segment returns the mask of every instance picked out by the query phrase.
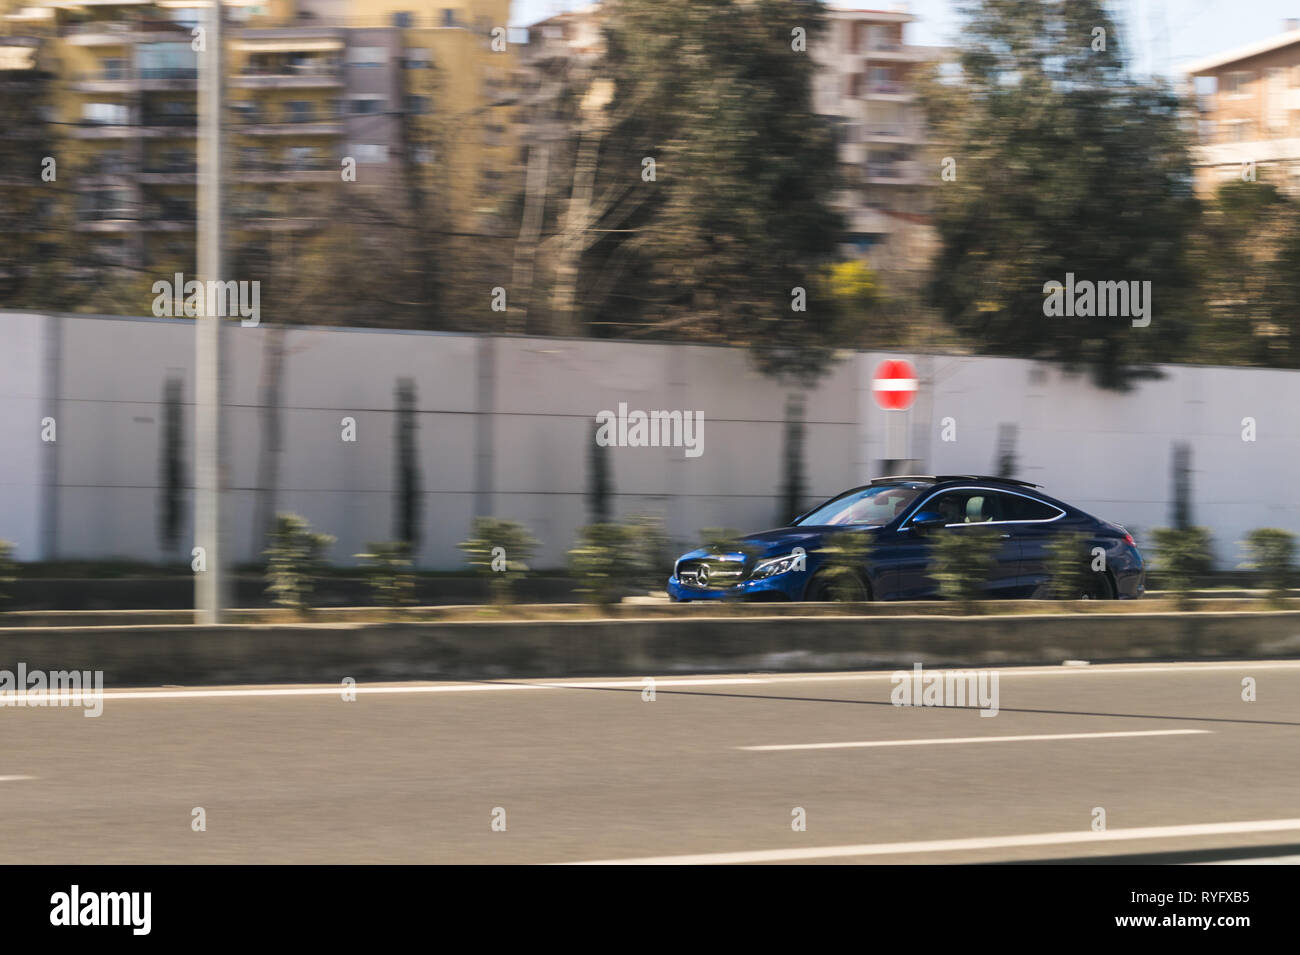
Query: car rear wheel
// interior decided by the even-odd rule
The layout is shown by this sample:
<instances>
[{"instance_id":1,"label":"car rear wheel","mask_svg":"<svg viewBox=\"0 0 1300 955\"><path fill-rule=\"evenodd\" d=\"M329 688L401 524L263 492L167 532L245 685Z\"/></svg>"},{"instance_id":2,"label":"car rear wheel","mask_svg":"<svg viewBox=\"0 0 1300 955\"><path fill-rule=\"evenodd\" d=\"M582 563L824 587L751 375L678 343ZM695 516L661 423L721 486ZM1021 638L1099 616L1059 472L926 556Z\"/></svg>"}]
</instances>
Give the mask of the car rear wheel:
<instances>
[{"instance_id":1,"label":"car rear wheel","mask_svg":"<svg viewBox=\"0 0 1300 955\"><path fill-rule=\"evenodd\" d=\"M1077 599L1088 600L1111 600L1115 599L1114 587L1108 574L1104 572L1097 572L1090 575Z\"/></svg>"},{"instance_id":2,"label":"car rear wheel","mask_svg":"<svg viewBox=\"0 0 1300 955\"><path fill-rule=\"evenodd\" d=\"M825 568L817 572L809 583L805 600L813 601L864 602L872 599L869 586L865 580L855 571L845 568Z\"/></svg>"}]
</instances>

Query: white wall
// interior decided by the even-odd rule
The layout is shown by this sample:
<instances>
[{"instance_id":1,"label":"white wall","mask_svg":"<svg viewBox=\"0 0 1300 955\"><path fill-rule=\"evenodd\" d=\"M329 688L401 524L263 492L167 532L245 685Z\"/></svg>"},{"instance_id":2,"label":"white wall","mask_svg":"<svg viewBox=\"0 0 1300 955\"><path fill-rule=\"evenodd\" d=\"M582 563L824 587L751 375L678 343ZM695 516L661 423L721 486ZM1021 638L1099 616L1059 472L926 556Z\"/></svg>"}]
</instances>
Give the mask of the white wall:
<instances>
[{"instance_id":1,"label":"white wall","mask_svg":"<svg viewBox=\"0 0 1300 955\"><path fill-rule=\"evenodd\" d=\"M42 442L40 420L54 411L47 407L44 357L46 320L40 316L20 313L0 313L0 341L4 342L0 350L0 538L14 542L18 559L29 560L39 557L42 462L52 449Z\"/></svg>"},{"instance_id":2,"label":"white wall","mask_svg":"<svg viewBox=\"0 0 1300 955\"><path fill-rule=\"evenodd\" d=\"M702 526L769 527L775 522L780 487L786 391L754 371L743 350L691 345L515 338L349 329L297 329L287 332L277 509L297 511L339 539L330 557L345 563L369 541L393 537L394 389L398 377L415 381L425 537L419 559L428 566L453 568L477 506L527 524L543 545L535 566L557 566L586 516L588 446L596 413L624 402L632 409L700 411L705 417L703 455L688 459L680 448L612 448L609 459L616 514L662 514L673 537L689 542ZM806 469L810 499L819 499L879 475L888 414L902 414L916 465L926 471L993 473L999 423L1016 423L1018 476L1102 517L1147 529L1169 523L1171 445L1186 440L1192 447L1193 518L1214 530L1222 564L1238 562L1237 540L1252 527L1279 526L1300 532L1300 499L1290 491L1300 481L1299 426L1288 410L1300 401L1300 372L1169 365L1165 378L1117 395L1035 361L862 353L837 364L807 400ZM0 379L0 537L16 541L25 560L39 556L42 500L58 503L58 556L159 558L162 388L170 374L184 381L186 466L192 476L192 326L185 321L3 314ZM268 329L230 327L226 334L231 531L236 560L255 557L254 520L261 428L259 411ZM57 495L44 495L39 423L54 389L44 380L55 322L62 322ZM914 408L905 414L878 410L869 386L874 367L885 357L910 357L923 382ZM340 440L342 417L357 419L357 442ZM1258 420L1258 441L1241 441L1241 419ZM955 418L957 441L940 440L945 417Z\"/></svg>"}]
</instances>

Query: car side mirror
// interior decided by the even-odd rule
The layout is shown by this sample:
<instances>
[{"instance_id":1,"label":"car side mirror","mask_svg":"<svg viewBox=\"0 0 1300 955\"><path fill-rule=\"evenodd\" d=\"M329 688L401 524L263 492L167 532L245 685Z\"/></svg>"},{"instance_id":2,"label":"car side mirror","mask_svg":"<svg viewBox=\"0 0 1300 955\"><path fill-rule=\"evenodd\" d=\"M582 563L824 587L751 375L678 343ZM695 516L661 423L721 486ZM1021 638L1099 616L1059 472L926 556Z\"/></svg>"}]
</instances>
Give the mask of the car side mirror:
<instances>
[{"instance_id":1,"label":"car side mirror","mask_svg":"<svg viewBox=\"0 0 1300 955\"><path fill-rule=\"evenodd\" d=\"M946 518L938 512L932 511L923 511L915 515L908 523L908 526L922 532L945 526L947 522Z\"/></svg>"}]
</instances>

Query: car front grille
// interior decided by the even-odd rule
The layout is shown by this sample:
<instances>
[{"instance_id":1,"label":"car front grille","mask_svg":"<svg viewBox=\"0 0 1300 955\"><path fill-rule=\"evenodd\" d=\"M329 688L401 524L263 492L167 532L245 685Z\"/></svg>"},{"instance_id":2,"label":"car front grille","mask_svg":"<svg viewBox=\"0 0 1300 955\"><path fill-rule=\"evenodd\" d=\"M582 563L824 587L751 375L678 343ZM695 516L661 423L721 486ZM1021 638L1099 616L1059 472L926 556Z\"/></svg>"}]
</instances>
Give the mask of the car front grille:
<instances>
[{"instance_id":1,"label":"car front grille","mask_svg":"<svg viewBox=\"0 0 1300 955\"><path fill-rule=\"evenodd\" d=\"M698 589L722 589L739 583L743 580L745 573L743 560L709 556L711 557L684 560L679 563L677 570L678 579L683 586Z\"/></svg>"}]
</instances>

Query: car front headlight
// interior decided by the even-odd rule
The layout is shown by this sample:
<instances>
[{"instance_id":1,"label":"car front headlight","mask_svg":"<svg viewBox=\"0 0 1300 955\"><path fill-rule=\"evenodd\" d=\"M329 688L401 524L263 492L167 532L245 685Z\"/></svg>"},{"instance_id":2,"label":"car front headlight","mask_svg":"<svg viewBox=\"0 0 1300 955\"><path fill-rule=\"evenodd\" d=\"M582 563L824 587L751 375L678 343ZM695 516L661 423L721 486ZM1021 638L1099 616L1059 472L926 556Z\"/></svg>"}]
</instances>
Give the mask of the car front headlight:
<instances>
[{"instance_id":1,"label":"car front headlight","mask_svg":"<svg viewBox=\"0 0 1300 955\"><path fill-rule=\"evenodd\" d=\"M749 576L753 580L765 579L794 570L804 570L805 553L798 552L765 560L757 564Z\"/></svg>"}]
</instances>

